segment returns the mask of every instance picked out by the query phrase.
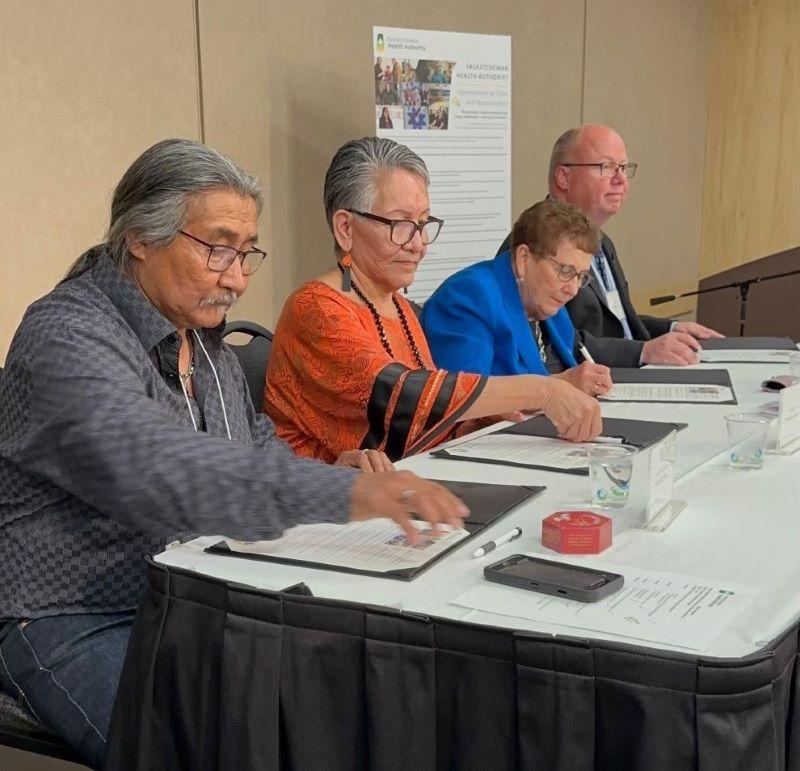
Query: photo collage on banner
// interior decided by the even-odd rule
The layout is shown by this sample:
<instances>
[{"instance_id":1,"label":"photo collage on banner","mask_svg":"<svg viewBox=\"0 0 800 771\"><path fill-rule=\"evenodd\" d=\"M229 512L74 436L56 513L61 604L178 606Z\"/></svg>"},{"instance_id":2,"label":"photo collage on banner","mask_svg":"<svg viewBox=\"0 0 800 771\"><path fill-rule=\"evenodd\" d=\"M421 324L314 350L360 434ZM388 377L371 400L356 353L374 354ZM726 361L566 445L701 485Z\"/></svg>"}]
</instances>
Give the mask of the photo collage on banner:
<instances>
[{"instance_id":1,"label":"photo collage on banner","mask_svg":"<svg viewBox=\"0 0 800 771\"><path fill-rule=\"evenodd\" d=\"M423 303L445 278L465 266L493 256L511 228L511 186L511 60L510 37L377 27L373 29L373 60L376 133L409 146L425 160L431 177L431 214L446 221L439 239L429 247L408 297Z\"/></svg>"},{"instance_id":2,"label":"photo collage on banner","mask_svg":"<svg viewBox=\"0 0 800 771\"><path fill-rule=\"evenodd\" d=\"M375 66L376 119L378 129L443 130L448 129L448 118L452 73L455 62L449 61L417 59L391 59L384 63L384 57L376 55Z\"/></svg>"}]
</instances>

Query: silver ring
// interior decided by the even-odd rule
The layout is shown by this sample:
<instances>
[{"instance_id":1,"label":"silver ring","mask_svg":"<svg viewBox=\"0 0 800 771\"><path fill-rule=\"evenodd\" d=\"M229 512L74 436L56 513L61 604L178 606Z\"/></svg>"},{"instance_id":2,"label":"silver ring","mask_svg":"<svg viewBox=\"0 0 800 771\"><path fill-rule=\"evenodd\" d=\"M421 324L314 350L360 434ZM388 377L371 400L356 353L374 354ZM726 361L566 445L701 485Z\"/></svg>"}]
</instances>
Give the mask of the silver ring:
<instances>
[{"instance_id":1,"label":"silver ring","mask_svg":"<svg viewBox=\"0 0 800 771\"><path fill-rule=\"evenodd\" d=\"M416 495L416 491L412 489L405 489L401 494L400 498L401 502L408 504L412 498Z\"/></svg>"}]
</instances>

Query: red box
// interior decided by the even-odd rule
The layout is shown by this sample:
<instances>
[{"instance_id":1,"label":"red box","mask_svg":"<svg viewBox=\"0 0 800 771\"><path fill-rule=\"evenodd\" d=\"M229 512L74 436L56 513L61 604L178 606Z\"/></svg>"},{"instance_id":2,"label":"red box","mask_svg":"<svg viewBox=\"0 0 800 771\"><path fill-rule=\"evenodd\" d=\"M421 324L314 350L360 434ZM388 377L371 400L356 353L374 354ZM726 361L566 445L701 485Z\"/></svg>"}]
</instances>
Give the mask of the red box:
<instances>
[{"instance_id":1,"label":"red box","mask_svg":"<svg viewBox=\"0 0 800 771\"><path fill-rule=\"evenodd\" d=\"M573 554L599 554L612 544L612 519L590 511L560 511L550 515L542 521L542 544L546 547L562 553Z\"/></svg>"}]
</instances>

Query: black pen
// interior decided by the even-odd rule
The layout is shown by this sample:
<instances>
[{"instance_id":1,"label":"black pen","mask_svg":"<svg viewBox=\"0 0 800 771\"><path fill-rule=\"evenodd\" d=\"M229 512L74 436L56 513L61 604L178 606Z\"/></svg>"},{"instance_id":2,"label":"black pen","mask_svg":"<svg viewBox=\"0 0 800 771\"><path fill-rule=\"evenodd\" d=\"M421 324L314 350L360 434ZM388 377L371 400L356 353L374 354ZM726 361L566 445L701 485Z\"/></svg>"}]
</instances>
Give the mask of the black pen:
<instances>
[{"instance_id":1,"label":"black pen","mask_svg":"<svg viewBox=\"0 0 800 771\"><path fill-rule=\"evenodd\" d=\"M475 550L472 556L476 558L482 557L496 548L508 542L518 539L522 535L522 531L520 527L515 527L514 529L492 541L490 541Z\"/></svg>"}]
</instances>

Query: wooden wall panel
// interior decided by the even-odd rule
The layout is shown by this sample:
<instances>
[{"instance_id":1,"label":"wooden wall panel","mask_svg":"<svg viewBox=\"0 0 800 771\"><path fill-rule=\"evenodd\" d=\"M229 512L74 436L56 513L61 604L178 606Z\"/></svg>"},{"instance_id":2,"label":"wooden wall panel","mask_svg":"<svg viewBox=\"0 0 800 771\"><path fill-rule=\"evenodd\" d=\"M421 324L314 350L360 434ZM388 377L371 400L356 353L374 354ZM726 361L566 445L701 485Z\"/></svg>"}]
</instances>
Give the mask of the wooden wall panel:
<instances>
[{"instance_id":1,"label":"wooden wall panel","mask_svg":"<svg viewBox=\"0 0 800 771\"><path fill-rule=\"evenodd\" d=\"M710 3L696 0L588 0L584 120L614 125L625 139L630 159L641 163L621 212L609 221L606 228L616 244L629 281L634 302L640 313L673 316L693 309L694 302L684 300L650 309L648 297L688 291L697 287L699 255L710 32Z\"/></svg>"},{"instance_id":2,"label":"wooden wall panel","mask_svg":"<svg viewBox=\"0 0 800 771\"><path fill-rule=\"evenodd\" d=\"M701 276L706 277L753 260L800 245L800 3L795 0L713 0L713 29L704 196L703 200Z\"/></svg>"},{"instance_id":3,"label":"wooden wall panel","mask_svg":"<svg viewBox=\"0 0 800 771\"><path fill-rule=\"evenodd\" d=\"M28 304L51 289L85 248L101 240L107 222L111 191L125 169L148 145L168 136L199 136L192 3L188 0L142 0L132 3L93 0L75 4L54 0L0 3L0 103L3 107L0 123L0 146L3 150L0 196L0 363L4 358L12 336Z\"/></svg>"},{"instance_id":4,"label":"wooden wall panel","mask_svg":"<svg viewBox=\"0 0 800 771\"><path fill-rule=\"evenodd\" d=\"M265 195L265 208L259 224L259 245L268 252L269 258L250 280L247 291L228 317L234 319L245 318L272 328L276 311L280 310L283 299L276 305L274 294L274 275L280 275L287 269L286 256L274 249L276 227L270 215L270 196L281 186L271 171L270 141L273 81L270 62L272 57L270 4L261 0L197 0L198 20L201 60L204 142L230 156L261 182Z\"/></svg>"}]
</instances>

